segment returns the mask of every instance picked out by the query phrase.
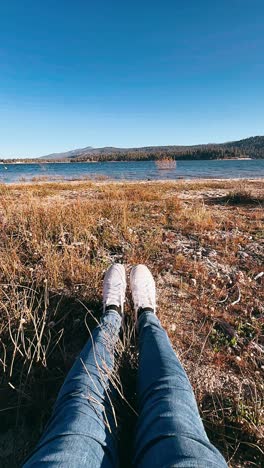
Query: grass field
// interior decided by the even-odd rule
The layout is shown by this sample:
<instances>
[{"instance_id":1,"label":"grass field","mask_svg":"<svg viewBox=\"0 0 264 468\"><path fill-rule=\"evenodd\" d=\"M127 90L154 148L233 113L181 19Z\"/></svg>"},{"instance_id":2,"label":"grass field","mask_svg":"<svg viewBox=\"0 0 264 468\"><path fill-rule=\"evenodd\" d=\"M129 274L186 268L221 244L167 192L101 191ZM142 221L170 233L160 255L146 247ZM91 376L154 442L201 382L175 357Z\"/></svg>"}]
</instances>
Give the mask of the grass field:
<instances>
[{"instance_id":1,"label":"grass field","mask_svg":"<svg viewBox=\"0 0 264 468\"><path fill-rule=\"evenodd\" d=\"M49 416L59 388L74 359L89 336L87 328L92 328L101 311L101 295L103 274L110 264L117 261L125 264L128 272L131 266L138 263L146 263L155 276L158 294L158 314L191 380L208 435L223 453L231 467L261 466L264 461L263 379L264 371L264 308L263 304L264 258L264 181L224 181L113 183L108 182L42 183L0 186L0 365L1 369L0 400L1 425L0 432L0 450L3 466L17 467L37 441ZM134 395L136 354L133 334L124 337L126 344L125 356L130 358L130 364L122 368L125 395L135 406ZM125 307L128 315L133 314L129 298Z\"/></svg>"}]
</instances>

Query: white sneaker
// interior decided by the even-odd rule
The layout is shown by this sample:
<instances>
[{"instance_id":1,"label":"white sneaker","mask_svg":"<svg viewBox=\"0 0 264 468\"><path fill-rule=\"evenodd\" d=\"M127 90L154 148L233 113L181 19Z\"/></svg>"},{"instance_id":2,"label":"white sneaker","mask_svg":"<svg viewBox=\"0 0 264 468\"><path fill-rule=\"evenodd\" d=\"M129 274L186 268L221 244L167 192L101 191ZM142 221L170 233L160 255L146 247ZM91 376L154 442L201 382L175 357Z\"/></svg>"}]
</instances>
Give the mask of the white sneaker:
<instances>
[{"instance_id":1,"label":"white sneaker","mask_svg":"<svg viewBox=\"0 0 264 468\"><path fill-rule=\"evenodd\" d=\"M123 314L126 286L126 275L124 265L115 263L106 272L104 279L103 288L103 311L105 312L106 307L112 305L117 306L120 310L121 314Z\"/></svg>"},{"instance_id":2,"label":"white sneaker","mask_svg":"<svg viewBox=\"0 0 264 468\"><path fill-rule=\"evenodd\" d=\"M141 264L132 268L130 275L130 283L136 316L136 321L137 319L138 308L148 308L153 309L154 314L156 311L156 295L155 282L153 277L149 269L145 265Z\"/></svg>"}]
</instances>

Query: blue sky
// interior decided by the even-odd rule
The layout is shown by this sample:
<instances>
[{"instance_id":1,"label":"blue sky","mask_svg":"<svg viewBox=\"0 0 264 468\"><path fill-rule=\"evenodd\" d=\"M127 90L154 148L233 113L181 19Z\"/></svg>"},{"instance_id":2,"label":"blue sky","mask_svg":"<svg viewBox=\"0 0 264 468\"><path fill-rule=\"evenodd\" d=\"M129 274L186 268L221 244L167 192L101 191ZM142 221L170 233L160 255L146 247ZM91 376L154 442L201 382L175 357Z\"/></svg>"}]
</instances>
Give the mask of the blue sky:
<instances>
[{"instance_id":1,"label":"blue sky","mask_svg":"<svg viewBox=\"0 0 264 468\"><path fill-rule=\"evenodd\" d=\"M264 0L162 0L121 1L107 0L44 0L10 0L0 2L0 157L38 156L88 146L117 146L121 147L218 142L264 134Z\"/></svg>"}]
</instances>

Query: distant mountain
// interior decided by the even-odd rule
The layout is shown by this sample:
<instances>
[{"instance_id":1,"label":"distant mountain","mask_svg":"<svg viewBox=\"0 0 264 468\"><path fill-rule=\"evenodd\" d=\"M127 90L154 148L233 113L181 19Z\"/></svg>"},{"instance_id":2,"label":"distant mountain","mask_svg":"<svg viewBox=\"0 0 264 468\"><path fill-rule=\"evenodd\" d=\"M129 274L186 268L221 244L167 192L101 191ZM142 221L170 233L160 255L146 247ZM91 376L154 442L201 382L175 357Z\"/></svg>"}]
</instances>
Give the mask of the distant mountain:
<instances>
[{"instance_id":1,"label":"distant mountain","mask_svg":"<svg viewBox=\"0 0 264 468\"><path fill-rule=\"evenodd\" d=\"M80 149L73 150L62 153L53 153L46 156L43 156L38 159L59 159L70 158L87 152L93 148L90 146L88 146L88 147Z\"/></svg>"},{"instance_id":2,"label":"distant mountain","mask_svg":"<svg viewBox=\"0 0 264 468\"><path fill-rule=\"evenodd\" d=\"M150 149L153 150L156 148L171 148L169 147L156 147L134 148L126 148L108 147L94 148L90 146L80 149L73 150L66 152L49 154L51 155L42 156L38 159L58 159L71 158L78 157L84 155L94 155L105 154L109 155L119 153L125 153L133 151L146 151Z\"/></svg>"},{"instance_id":3,"label":"distant mountain","mask_svg":"<svg viewBox=\"0 0 264 468\"><path fill-rule=\"evenodd\" d=\"M237 141L233 141L219 144L211 144L187 146L154 146L134 148L120 148L110 147L94 148L90 146L83 148L61 153L55 153L45 156L39 158L46 161L53 160L57 161L66 160L70 162L95 161L114 160L136 160L159 159L165 156L175 157L175 159L214 159L255 158L264 158L264 136L256 136Z\"/></svg>"}]
</instances>

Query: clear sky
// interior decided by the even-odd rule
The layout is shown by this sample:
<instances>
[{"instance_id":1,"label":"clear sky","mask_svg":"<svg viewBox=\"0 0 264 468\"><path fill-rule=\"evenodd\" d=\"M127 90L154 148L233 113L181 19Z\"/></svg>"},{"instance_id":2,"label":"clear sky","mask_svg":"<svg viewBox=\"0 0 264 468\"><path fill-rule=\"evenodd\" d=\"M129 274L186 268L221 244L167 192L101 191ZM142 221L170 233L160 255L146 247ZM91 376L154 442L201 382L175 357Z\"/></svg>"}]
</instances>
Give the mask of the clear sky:
<instances>
[{"instance_id":1,"label":"clear sky","mask_svg":"<svg viewBox=\"0 0 264 468\"><path fill-rule=\"evenodd\" d=\"M219 142L264 134L264 0L42 0L1 0L0 5L0 157L38 156L88 146L117 146L121 147Z\"/></svg>"}]
</instances>

